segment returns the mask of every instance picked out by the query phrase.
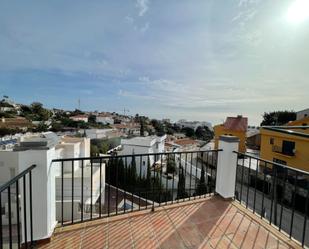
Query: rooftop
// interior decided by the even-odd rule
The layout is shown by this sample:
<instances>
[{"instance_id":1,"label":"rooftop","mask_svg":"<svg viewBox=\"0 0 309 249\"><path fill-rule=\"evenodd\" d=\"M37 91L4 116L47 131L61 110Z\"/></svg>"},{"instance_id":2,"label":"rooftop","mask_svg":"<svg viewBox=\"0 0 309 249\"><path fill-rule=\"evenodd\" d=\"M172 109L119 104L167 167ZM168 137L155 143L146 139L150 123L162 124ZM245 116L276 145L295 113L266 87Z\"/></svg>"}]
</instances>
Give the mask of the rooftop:
<instances>
[{"instance_id":1,"label":"rooftop","mask_svg":"<svg viewBox=\"0 0 309 249\"><path fill-rule=\"evenodd\" d=\"M138 136L140 137L135 137L127 139L121 139L121 144L124 145L130 145L147 146L151 146L156 143L159 143L165 140L166 139L166 135L162 136L148 136L144 137Z\"/></svg>"},{"instance_id":2,"label":"rooftop","mask_svg":"<svg viewBox=\"0 0 309 249\"><path fill-rule=\"evenodd\" d=\"M183 145L181 146L186 145L194 145L199 143L195 140L187 138L183 138L185 139L178 139L173 142L179 145Z\"/></svg>"},{"instance_id":3,"label":"rooftop","mask_svg":"<svg viewBox=\"0 0 309 249\"><path fill-rule=\"evenodd\" d=\"M228 201L216 196L213 196L206 199L200 199L158 208L153 212L146 210L122 215L56 229L56 231L50 242L39 246L38 248L132 248L166 248L170 249L193 248L287 248L301 248L295 242L282 235L279 231L244 208L239 204L233 201Z\"/></svg>"},{"instance_id":4,"label":"rooftop","mask_svg":"<svg viewBox=\"0 0 309 249\"><path fill-rule=\"evenodd\" d=\"M227 117L227 118L224 124L224 128L226 129L238 131L247 131L248 121L247 117L243 117L240 115L236 117Z\"/></svg>"}]
</instances>

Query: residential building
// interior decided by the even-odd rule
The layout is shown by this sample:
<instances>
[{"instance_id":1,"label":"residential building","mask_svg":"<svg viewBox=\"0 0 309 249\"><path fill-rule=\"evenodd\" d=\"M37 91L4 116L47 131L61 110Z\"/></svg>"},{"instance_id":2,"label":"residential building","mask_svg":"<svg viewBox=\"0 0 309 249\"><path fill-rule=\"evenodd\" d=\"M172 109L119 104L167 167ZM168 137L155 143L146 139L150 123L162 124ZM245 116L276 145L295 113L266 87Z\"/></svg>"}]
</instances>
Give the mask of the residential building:
<instances>
[{"instance_id":1,"label":"residential building","mask_svg":"<svg viewBox=\"0 0 309 249\"><path fill-rule=\"evenodd\" d=\"M15 108L13 107L0 107L0 111L3 112L10 112L15 111Z\"/></svg>"},{"instance_id":2,"label":"residential building","mask_svg":"<svg viewBox=\"0 0 309 249\"><path fill-rule=\"evenodd\" d=\"M110 138L119 137L123 134L116 129L84 129L86 130L81 130L81 133L83 133L85 132L87 138L94 139L106 139Z\"/></svg>"},{"instance_id":3,"label":"residential building","mask_svg":"<svg viewBox=\"0 0 309 249\"><path fill-rule=\"evenodd\" d=\"M160 137L156 136L140 137L136 137L128 139L121 139L121 142L122 150L117 154L122 155L143 154L162 153L163 153L165 149L165 145L166 135ZM151 166L152 165L158 160L159 160L159 156L149 156L149 159L145 157L142 158L142 162L138 156L134 159L136 160L137 172L141 172L141 173L144 177L147 173L148 159ZM127 162L128 166L131 162L131 157Z\"/></svg>"},{"instance_id":4,"label":"residential building","mask_svg":"<svg viewBox=\"0 0 309 249\"><path fill-rule=\"evenodd\" d=\"M75 121L83 121L87 123L88 121L88 115L74 115L76 116L72 116L69 118Z\"/></svg>"},{"instance_id":5,"label":"residential building","mask_svg":"<svg viewBox=\"0 0 309 249\"><path fill-rule=\"evenodd\" d=\"M97 123L101 123L105 125L110 125L114 124L114 120L112 116L109 114L100 114L96 116L96 121Z\"/></svg>"},{"instance_id":6,"label":"residential building","mask_svg":"<svg viewBox=\"0 0 309 249\"><path fill-rule=\"evenodd\" d=\"M91 164L89 160L84 161L82 166L82 161L76 159L74 162L52 163L53 159L74 158L84 158L90 157L90 139L86 138L71 137L67 136L60 137L51 132L46 132L39 134L29 134L19 137L17 142L9 148L0 151L0 185L15 177L20 172L24 170L26 165L36 164L41 171L46 171L46 176L50 173L53 177L49 186L53 188L49 196L42 196L42 200L50 197L54 201L53 205L48 208L56 209L56 217L59 221L61 214L60 209L61 191L58 190L61 183L61 169L64 174L64 190L65 194L71 188L72 176L72 172L74 172L74 180L75 184L74 191L74 208L76 217L80 213L81 197L81 183L80 179L82 174L81 167L84 168L83 176L88 176L88 180L85 178L84 188L85 192L84 199L84 206L85 212L89 209L90 201L90 197L87 191L89 189L91 176L90 171ZM98 163L93 163L92 174L93 172L92 198L93 204L97 201L101 193L104 189L100 191L98 181L100 178ZM70 213L67 209L71 210L71 206L64 205L64 214ZM105 167L102 163L101 173L105 176ZM6 205L8 199L2 199L2 204ZM16 208L11 215L16 218ZM3 217L5 223L8 219ZM66 198L70 195L67 193ZM44 182L46 179L42 179ZM66 215L64 218L68 218Z\"/></svg>"},{"instance_id":7,"label":"residential building","mask_svg":"<svg viewBox=\"0 0 309 249\"><path fill-rule=\"evenodd\" d=\"M299 120L306 117L309 117L309 108L302 110L297 112L296 115L296 120Z\"/></svg>"},{"instance_id":8,"label":"residential building","mask_svg":"<svg viewBox=\"0 0 309 249\"><path fill-rule=\"evenodd\" d=\"M183 139L179 139L172 141L176 144L180 146L180 150L183 151L194 151L199 149L199 147L200 143L196 140L188 138L181 138Z\"/></svg>"},{"instance_id":9,"label":"residential building","mask_svg":"<svg viewBox=\"0 0 309 249\"><path fill-rule=\"evenodd\" d=\"M116 129L124 134L128 136L139 136L140 134L140 124L134 123L130 123L126 124L114 124L112 127Z\"/></svg>"},{"instance_id":10,"label":"residential building","mask_svg":"<svg viewBox=\"0 0 309 249\"><path fill-rule=\"evenodd\" d=\"M260 128L258 127L248 127L246 134L246 147L250 149L257 150L261 149L260 148L261 143L261 139Z\"/></svg>"},{"instance_id":11,"label":"residential building","mask_svg":"<svg viewBox=\"0 0 309 249\"><path fill-rule=\"evenodd\" d=\"M191 128L195 130L199 127L203 127L205 126L209 128L209 130L213 130L211 123L203 121L204 122L198 121L188 121L184 119L180 119L182 120L179 120L176 124L182 128Z\"/></svg>"},{"instance_id":12,"label":"residential building","mask_svg":"<svg viewBox=\"0 0 309 249\"><path fill-rule=\"evenodd\" d=\"M177 144L172 141L166 141L165 144L165 152L176 152L180 151L181 146Z\"/></svg>"},{"instance_id":13,"label":"residential building","mask_svg":"<svg viewBox=\"0 0 309 249\"><path fill-rule=\"evenodd\" d=\"M57 221L59 227L55 229L57 222L55 205L52 197L55 192L55 185L51 185L55 176L50 172L54 170L54 162L58 165L67 162L72 166L76 160L86 163L90 158L55 159L46 171L41 164L28 168L26 178L32 179L32 186L26 194L21 190L17 198L11 200L12 206L5 205L6 220L12 221L11 213L6 210L20 210L20 222L6 225L0 224L3 248L12 248L12 240L18 249L25 247L25 242L29 242L29 247L42 248L72 247L111 248L212 248L298 248L309 246L307 210L304 203L308 203L308 172L287 168L295 176L289 179L285 179L274 174L256 170L251 163L262 162L273 163L249 154L245 155L249 159L249 168L238 160L244 161L244 154L237 152L239 139L233 136L221 136L219 140L219 150L211 150L195 152L199 154L207 154L213 161L210 165L208 160L187 160L186 154L194 154L194 152L187 152L163 153L166 157L179 158L175 161L176 171L165 174L160 174L162 168L153 171L152 177L139 181L121 167L109 170L107 181L100 175L99 185L105 184L104 203L91 200L97 196L102 197L102 193L98 195L92 187L85 189L75 181L66 182L67 178L76 180L67 173L61 174L61 183L57 185L62 193L60 203L62 214ZM90 200L90 212L83 213L83 205L75 209L76 192L83 192L87 190L86 199ZM107 158L91 158L90 171L93 165L111 159L117 161L124 157L122 154ZM11 192L13 185L23 182L23 176L18 180L14 180L1 189L2 197ZM82 174L78 180L84 181L99 182L95 178ZM279 189L284 184L283 193L280 197L272 191ZM147 184L151 182L166 184L166 188ZM28 205L21 200L30 200L30 195L33 205ZM144 156L148 158L151 154L143 154L136 157ZM42 151L47 144L40 143ZM75 184L80 186L80 189L74 189ZM110 218L121 214L122 217ZM24 165L29 165L30 161L26 161ZM130 154L131 159L136 154ZM14 231L20 231L17 236ZM202 181L202 171L204 176Z\"/></svg>"},{"instance_id":14,"label":"residential building","mask_svg":"<svg viewBox=\"0 0 309 249\"><path fill-rule=\"evenodd\" d=\"M294 121L291 121L286 124L288 126L308 126L309 124L309 116L305 116L305 117L298 119Z\"/></svg>"},{"instance_id":15,"label":"residential building","mask_svg":"<svg viewBox=\"0 0 309 249\"><path fill-rule=\"evenodd\" d=\"M300 170L309 171L309 126L277 126L273 127L261 127L261 149L260 154L261 158L271 161L290 166ZM272 166L269 164L270 168Z\"/></svg>"},{"instance_id":16,"label":"residential building","mask_svg":"<svg viewBox=\"0 0 309 249\"><path fill-rule=\"evenodd\" d=\"M218 147L218 143L220 135L227 135L234 136L238 137L240 141L239 146L239 151L243 153L247 152L246 151L246 135L248 123L248 121L247 117L244 117L240 115L236 116L238 117L227 117L226 121L222 124L221 124L214 126L215 144L215 149L219 148Z\"/></svg>"},{"instance_id":17,"label":"residential building","mask_svg":"<svg viewBox=\"0 0 309 249\"><path fill-rule=\"evenodd\" d=\"M186 138L186 135L183 133L174 133L173 136L177 139L181 139Z\"/></svg>"}]
</instances>

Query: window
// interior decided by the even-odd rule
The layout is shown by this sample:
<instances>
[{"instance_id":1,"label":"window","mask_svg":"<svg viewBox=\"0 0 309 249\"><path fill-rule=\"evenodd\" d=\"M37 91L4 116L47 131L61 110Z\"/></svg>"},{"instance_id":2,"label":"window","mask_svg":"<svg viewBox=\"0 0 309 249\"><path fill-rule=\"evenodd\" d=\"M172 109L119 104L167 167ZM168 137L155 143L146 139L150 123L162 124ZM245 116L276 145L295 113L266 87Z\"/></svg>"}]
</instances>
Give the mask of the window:
<instances>
[{"instance_id":1,"label":"window","mask_svg":"<svg viewBox=\"0 0 309 249\"><path fill-rule=\"evenodd\" d=\"M274 143L274 138L270 138L270 144L273 145Z\"/></svg>"},{"instance_id":2,"label":"window","mask_svg":"<svg viewBox=\"0 0 309 249\"><path fill-rule=\"evenodd\" d=\"M5 215L5 207L1 207L1 215Z\"/></svg>"},{"instance_id":3,"label":"window","mask_svg":"<svg viewBox=\"0 0 309 249\"><path fill-rule=\"evenodd\" d=\"M295 151L295 142L283 140L282 147L282 153L286 155L293 155L295 154L294 149Z\"/></svg>"}]
</instances>

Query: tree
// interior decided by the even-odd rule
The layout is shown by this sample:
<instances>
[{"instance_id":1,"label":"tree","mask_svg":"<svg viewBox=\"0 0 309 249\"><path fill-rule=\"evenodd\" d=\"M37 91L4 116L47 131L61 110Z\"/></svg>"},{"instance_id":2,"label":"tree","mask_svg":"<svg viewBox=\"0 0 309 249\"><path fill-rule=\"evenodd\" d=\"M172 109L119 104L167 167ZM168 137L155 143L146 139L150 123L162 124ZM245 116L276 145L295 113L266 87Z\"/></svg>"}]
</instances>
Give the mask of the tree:
<instances>
[{"instance_id":1,"label":"tree","mask_svg":"<svg viewBox=\"0 0 309 249\"><path fill-rule=\"evenodd\" d=\"M97 146L93 144L92 143L90 148L91 150L91 156L94 157L99 155L99 150Z\"/></svg>"},{"instance_id":2,"label":"tree","mask_svg":"<svg viewBox=\"0 0 309 249\"><path fill-rule=\"evenodd\" d=\"M137 177L136 166L136 162L134 154L132 157L132 160L129 168L128 169L127 179L129 186L130 191L132 191L134 188L137 182Z\"/></svg>"},{"instance_id":3,"label":"tree","mask_svg":"<svg viewBox=\"0 0 309 249\"><path fill-rule=\"evenodd\" d=\"M296 112L292 111L287 111L278 111L268 112L264 112L263 117L263 121L261 122L261 126L278 126L286 124L290 121L292 121L296 120Z\"/></svg>"},{"instance_id":4,"label":"tree","mask_svg":"<svg viewBox=\"0 0 309 249\"><path fill-rule=\"evenodd\" d=\"M46 132L48 130L48 126L43 122L40 122L36 128L33 130L36 132Z\"/></svg>"},{"instance_id":5,"label":"tree","mask_svg":"<svg viewBox=\"0 0 309 249\"><path fill-rule=\"evenodd\" d=\"M78 115L82 115L85 113L81 111L82 110L76 109L72 112L71 113L72 116Z\"/></svg>"},{"instance_id":6,"label":"tree","mask_svg":"<svg viewBox=\"0 0 309 249\"><path fill-rule=\"evenodd\" d=\"M170 173L171 174L175 173L176 169L176 164L174 158L170 157L168 157L167 162L167 166L166 173Z\"/></svg>"},{"instance_id":7,"label":"tree","mask_svg":"<svg viewBox=\"0 0 309 249\"><path fill-rule=\"evenodd\" d=\"M185 184L185 177L184 170L182 166L180 166L179 169L179 178L177 192L177 199L182 199L187 197L189 195L186 193Z\"/></svg>"},{"instance_id":8,"label":"tree","mask_svg":"<svg viewBox=\"0 0 309 249\"><path fill-rule=\"evenodd\" d=\"M145 187L147 190L151 189L151 170L150 163L150 159L148 156L147 165L147 174L145 182Z\"/></svg>"},{"instance_id":9,"label":"tree","mask_svg":"<svg viewBox=\"0 0 309 249\"><path fill-rule=\"evenodd\" d=\"M51 116L51 112L48 110L44 108L43 109L43 104L39 102L34 102L30 105L30 109L24 108L24 110L27 112L25 113L27 118L37 121L44 121L48 120ZM22 110L23 111L23 107Z\"/></svg>"},{"instance_id":10,"label":"tree","mask_svg":"<svg viewBox=\"0 0 309 249\"><path fill-rule=\"evenodd\" d=\"M125 170L124 163L122 158L119 158L118 163L118 171L117 169L118 175L118 182L120 187L124 188L125 186L124 187L125 179Z\"/></svg>"},{"instance_id":11,"label":"tree","mask_svg":"<svg viewBox=\"0 0 309 249\"><path fill-rule=\"evenodd\" d=\"M202 195L207 193L207 188L205 180L205 173L203 165L201 171L201 176L197 185L196 191L196 195Z\"/></svg>"},{"instance_id":12,"label":"tree","mask_svg":"<svg viewBox=\"0 0 309 249\"><path fill-rule=\"evenodd\" d=\"M96 123L96 116L94 115L90 115L88 118L88 122L91 123Z\"/></svg>"},{"instance_id":13,"label":"tree","mask_svg":"<svg viewBox=\"0 0 309 249\"><path fill-rule=\"evenodd\" d=\"M209 129L207 126L201 127L203 126L199 126L195 131L195 136L196 138L201 140L208 141L212 139L214 135L215 134L211 131Z\"/></svg>"},{"instance_id":14,"label":"tree","mask_svg":"<svg viewBox=\"0 0 309 249\"><path fill-rule=\"evenodd\" d=\"M154 128L156 132L156 134L160 136L165 134L165 131L163 126L162 123L155 119L153 119L152 118L151 123Z\"/></svg>"},{"instance_id":15,"label":"tree","mask_svg":"<svg viewBox=\"0 0 309 249\"><path fill-rule=\"evenodd\" d=\"M187 127L186 127L182 129L182 133L183 131L187 137L191 137L191 138L195 136L195 132L193 128Z\"/></svg>"},{"instance_id":16,"label":"tree","mask_svg":"<svg viewBox=\"0 0 309 249\"><path fill-rule=\"evenodd\" d=\"M140 126L140 136L144 136L144 132L144 130L145 132L144 123L141 119Z\"/></svg>"}]
</instances>

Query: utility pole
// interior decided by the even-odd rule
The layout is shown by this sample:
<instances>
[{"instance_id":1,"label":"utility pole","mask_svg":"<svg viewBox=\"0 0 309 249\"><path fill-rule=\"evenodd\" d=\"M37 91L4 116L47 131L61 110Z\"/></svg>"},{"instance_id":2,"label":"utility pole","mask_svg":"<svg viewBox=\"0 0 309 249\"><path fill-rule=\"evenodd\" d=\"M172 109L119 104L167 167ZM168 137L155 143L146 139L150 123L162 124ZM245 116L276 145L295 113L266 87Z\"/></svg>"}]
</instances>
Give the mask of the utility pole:
<instances>
[{"instance_id":1,"label":"utility pole","mask_svg":"<svg viewBox=\"0 0 309 249\"><path fill-rule=\"evenodd\" d=\"M126 116L126 112L129 112L129 110L124 108L123 110L124 114L124 116Z\"/></svg>"}]
</instances>

